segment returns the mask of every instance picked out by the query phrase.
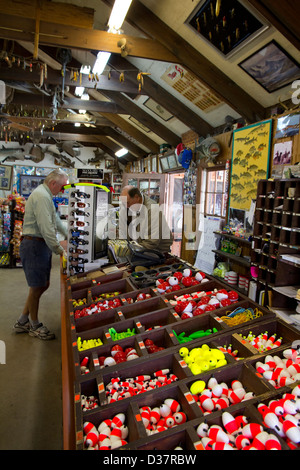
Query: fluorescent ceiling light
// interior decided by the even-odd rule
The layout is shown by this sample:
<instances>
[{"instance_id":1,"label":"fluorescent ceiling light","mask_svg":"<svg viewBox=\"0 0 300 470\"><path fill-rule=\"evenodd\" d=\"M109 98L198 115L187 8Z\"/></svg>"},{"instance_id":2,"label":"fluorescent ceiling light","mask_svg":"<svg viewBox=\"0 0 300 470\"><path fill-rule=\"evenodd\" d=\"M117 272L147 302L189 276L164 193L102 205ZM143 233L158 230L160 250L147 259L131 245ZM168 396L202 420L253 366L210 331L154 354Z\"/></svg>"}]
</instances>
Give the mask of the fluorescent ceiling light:
<instances>
[{"instance_id":1,"label":"fluorescent ceiling light","mask_svg":"<svg viewBox=\"0 0 300 470\"><path fill-rule=\"evenodd\" d=\"M91 69L91 66L89 65L82 65L80 71L81 74L89 74Z\"/></svg>"},{"instance_id":2,"label":"fluorescent ceiling light","mask_svg":"<svg viewBox=\"0 0 300 470\"><path fill-rule=\"evenodd\" d=\"M88 93L84 93L81 95L81 99L84 100L89 100L90 98L89 94Z\"/></svg>"},{"instance_id":3,"label":"fluorescent ceiling light","mask_svg":"<svg viewBox=\"0 0 300 470\"><path fill-rule=\"evenodd\" d=\"M102 74L109 59L112 53L101 51L99 52L98 52L96 61L95 62L93 69L93 73L96 74Z\"/></svg>"},{"instance_id":4,"label":"fluorescent ceiling light","mask_svg":"<svg viewBox=\"0 0 300 470\"><path fill-rule=\"evenodd\" d=\"M80 109L79 110L79 114L85 114L86 112L86 110Z\"/></svg>"},{"instance_id":5,"label":"fluorescent ceiling light","mask_svg":"<svg viewBox=\"0 0 300 470\"><path fill-rule=\"evenodd\" d=\"M129 151L125 148L123 148L121 149L115 153L116 156L120 158L121 157L127 154L128 152Z\"/></svg>"},{"instance_id":6,"label":"fluorescent ceiling light","mask_svg":"<svg viewBox=\"0 0 300 470\"><path fill-rule=\"evenodd\" d=\"M83 87L76 87L75 90L75 95L81 97L83 93L85 88Z\"/></svg>"},{"instance_id":7,"label":"fluorescent ceiling light","mask_svg":"<svg viewBox=\"0 0 300 470\"><path fill-rule=\"evenodd\" d=\"M113 6L108 23L108 32L118 33L122 25L127 14L129 8L131 4L132 0L115 0L114 6ZM97 58L93 67L92 73L101 75L102 74L109 59L112 53L101 51L97 53Z\"/></svg>"},{"instance_id":8,"label":"fluorescent ceiling light","mask_svg":"<svg viewBox=\"0 0 300 470\"><path fill-rule=\"evenodd\" d=\"M132 0L115 0L115 2L108 22L109 32L118 32L118 31L121 27L124 21L127 14L129 8L131 4Z\"/></svg>"},{"instance_id":9,"label":"fluorescent ceiling light","mask_svg":"<svg viewBox=\"0 0 300 470\"><path fill-rule=\"evenodd\" d=\"M75 123L74 124L75 127L80 127L81 124L77 122Z\"/></svg>"}]
</instances>

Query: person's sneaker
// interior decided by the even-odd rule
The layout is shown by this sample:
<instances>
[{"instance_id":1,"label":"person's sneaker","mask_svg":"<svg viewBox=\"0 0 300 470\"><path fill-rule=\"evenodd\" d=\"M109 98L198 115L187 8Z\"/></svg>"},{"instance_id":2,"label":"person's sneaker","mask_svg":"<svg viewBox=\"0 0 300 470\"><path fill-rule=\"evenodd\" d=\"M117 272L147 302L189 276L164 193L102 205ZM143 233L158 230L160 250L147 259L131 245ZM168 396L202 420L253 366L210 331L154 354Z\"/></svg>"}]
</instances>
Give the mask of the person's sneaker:
<instances>
[{"instance_id":1,"label":"person's sneaker","mask_svg":"<svg viewBox=\"0 0 300 470\"><path fill-rule=\"evenodd\" d=\"M28 321L24 324L22 324L17 320L13 327L16 332L19 333L27 332L28 333L30 329L30 322Z\"/></svg>"},{"instance_id":2,"label":"person's sneaker","mask_svg":"<svg viewBox=\"0 0 300 470\"><path fill-rule=\"evenodd\" d=\"M44 340L50 340L55 339L55 334L50 332L47 327L41 323L35 327L30 326L29 335Z\"/></svg>"}]
</instances>

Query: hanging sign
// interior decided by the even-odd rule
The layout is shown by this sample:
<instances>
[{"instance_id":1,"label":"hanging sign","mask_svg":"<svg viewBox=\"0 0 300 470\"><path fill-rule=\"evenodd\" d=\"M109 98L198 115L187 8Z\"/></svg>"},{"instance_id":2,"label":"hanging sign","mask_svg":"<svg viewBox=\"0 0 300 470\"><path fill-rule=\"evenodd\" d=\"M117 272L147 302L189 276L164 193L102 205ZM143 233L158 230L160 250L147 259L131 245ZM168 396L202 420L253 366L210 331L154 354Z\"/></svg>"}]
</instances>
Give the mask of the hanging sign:
<instances>
[{"instance_id":1,"label":"hanging sign","mask_svg":"<svg viewBox=\"0 0 300 470\"><path fill-rule=\"evenodd\" d=\"M85 169L77 169L77 177L81 179L85 179L83 178L90 179L103 179L103 169L92 168L89 168Z\"/></svg>"}]
</instances>

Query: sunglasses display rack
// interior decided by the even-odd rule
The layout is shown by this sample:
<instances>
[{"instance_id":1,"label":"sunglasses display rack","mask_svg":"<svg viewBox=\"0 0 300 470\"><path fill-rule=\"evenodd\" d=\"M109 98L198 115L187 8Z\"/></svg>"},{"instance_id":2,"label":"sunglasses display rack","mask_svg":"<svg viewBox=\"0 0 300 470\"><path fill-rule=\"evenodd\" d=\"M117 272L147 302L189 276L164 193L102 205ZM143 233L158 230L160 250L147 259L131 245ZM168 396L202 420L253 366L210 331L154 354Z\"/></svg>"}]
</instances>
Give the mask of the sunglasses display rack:
<instances>
[{"instance_id":1,"label":"sunglasses display rack","mask_svg":"<svg viewBox=\"0 0 300 470\"><path fill-rule=\"evenodd\" d=\"M72 276L86 271L91 268L89 264L94 262L94 239L96 228L95 208L96 200L94 187L88 185L75 187L70 189L68 219L68 248L67 273Z\"/></svg>"}]
</instances>

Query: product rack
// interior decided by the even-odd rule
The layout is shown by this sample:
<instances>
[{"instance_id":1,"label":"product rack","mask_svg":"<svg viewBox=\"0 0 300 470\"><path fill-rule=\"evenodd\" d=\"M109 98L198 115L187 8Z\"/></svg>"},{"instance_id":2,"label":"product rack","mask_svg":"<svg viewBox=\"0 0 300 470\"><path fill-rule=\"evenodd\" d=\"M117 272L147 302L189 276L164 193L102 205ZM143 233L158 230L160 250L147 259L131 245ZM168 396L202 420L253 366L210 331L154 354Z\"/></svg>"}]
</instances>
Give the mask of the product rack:
<instances>
[{"instance_id":1,"label":"product rack","mask_svg":"<svg viewBox=\"0 0 300 470\"><path fill-rule=\"evenodd\" d=\"M256 372L254 363L264 356L242 338L251 331L256 334L267 331L282 338L282 346L268 353L275 354L290 346L294 340L300 339L299 331L279 319L272 313L240 293L238 303L190 319L182 320L170 303L173 294L159 294L155 288L136 289L129 272L122 270L117 281L106 282L103 275L101 284L95 287L87 286L84 291L88 295L101 287L102 291L111 292L118 285L124 288L118 297L123 300L121 307L75 320L73 302L74 296L79 299L82 291L77 289L76 282L67 281L67 305L66 312L68 329L70 357L69 364L73 387L73 402L69 405L74 411L74 425L69 431L72 436L72 448L80 450L84 448L83 423L88 420L98 426L104 419L111 418L120 412L125 413L127 425L129 429L128 444L121 449L151 450L157 449L171 450L180 444L186 450L201 449L201 444L196 432L197 426L205 419L217 424L220 420L221 412L214 412L205 418L188 389L195 380L208 380L212 375L221 381L229 381L231 377L241 379L245 388L255 393L254 399L238 405L231 405L227 410L234 414L242 413L260 423L261 418L255 407L257 403L283 390L276 390ZM183 344L190 349L206 344L211 348L223 347L230 344L238 351L239 361L226 352L227 366L194 376L179 353L181 347L174 333L178 334L183 331L187 333L214 327L217 331L209 336ZM107 403L105 388L112 378L117 377L125 378L143 374L149 374L164 368L169 369L178 377L177 381L157 389L112 403ZM149 436L144 427L139 409L146 405L152 407L160 404L166 398L173 398L179 401L188 418L187 422L157 434ZM139 355L136 359L104 368L100 368L99 357L109 355L111 347L118 343L123 347L134 347ZM237 307L242 306L261 309L263 316L231 328L221 320L221 316ZM207 275L208 282L177 291L177 295L195 292L200 290L225 289L230 290L222 283ZM115 342L107 333L111 326L120 331L135 327L136 335ZM100 337L103 345L83 351L78 351L77 340L79 336L83 339ZM100 406L94 410L82 411L81 402L81 395L93 395L98 398ZM152 294L150 299L130 304L125 299L129 297L135 297L142 291ZM164 349L151 355L145 346L145 339L151 339ZM84 357L88 357L89 372L83 376L80 369L80 363ZM159 320L160 328L146 332L147 328L155 326ZM282 449L288 448L285 442L282 442Z\"/></svg>"}]
</instances>

